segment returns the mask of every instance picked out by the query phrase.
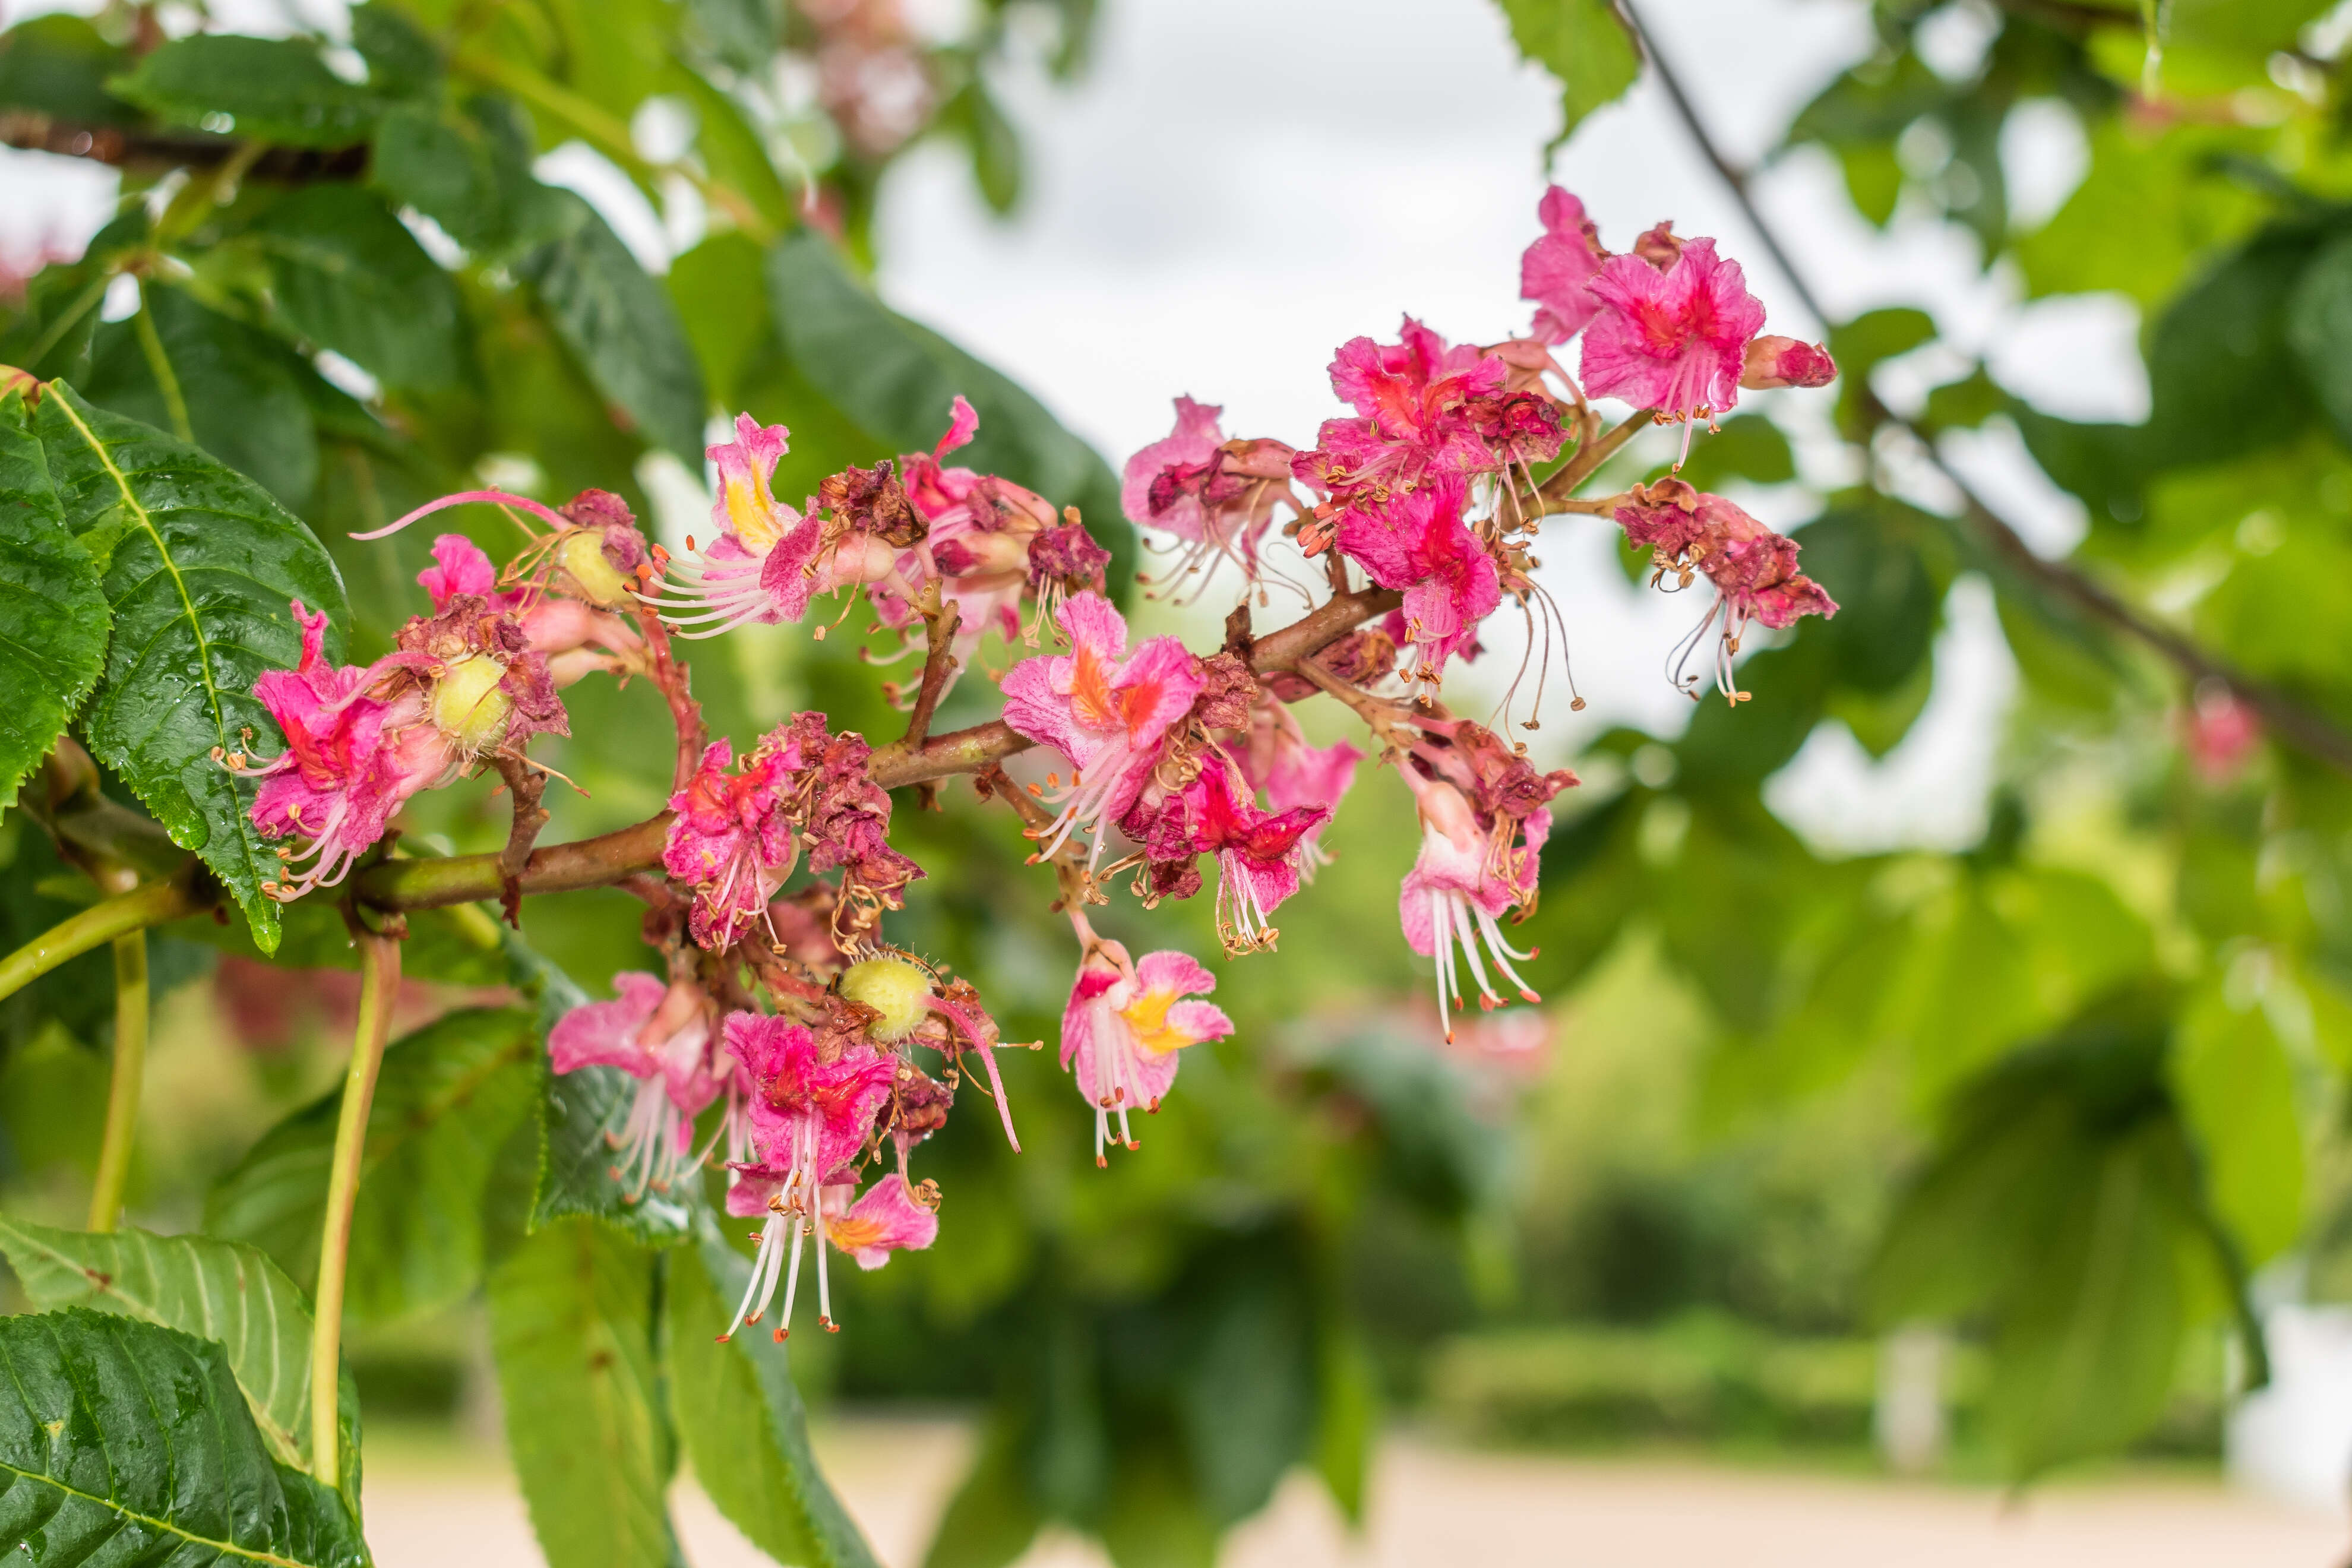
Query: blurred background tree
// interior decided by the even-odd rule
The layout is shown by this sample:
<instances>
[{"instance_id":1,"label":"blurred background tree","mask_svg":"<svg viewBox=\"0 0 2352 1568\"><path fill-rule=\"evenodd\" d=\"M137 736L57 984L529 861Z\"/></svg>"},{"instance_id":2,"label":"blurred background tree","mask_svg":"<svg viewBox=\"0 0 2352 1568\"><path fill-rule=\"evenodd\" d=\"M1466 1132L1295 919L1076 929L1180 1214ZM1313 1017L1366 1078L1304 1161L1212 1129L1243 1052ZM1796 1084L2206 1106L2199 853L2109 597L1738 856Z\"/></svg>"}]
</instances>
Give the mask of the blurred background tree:
<instances>
[{"instance_id":1,"label":"blurred background tree","mask_svg":"<svg viewBox=\"0 0 2352 1568\"><path fill-rule=\"evenodd\" d=\"M2032 297L2116 290L2142 306L2151 412L2140 426L2077 425L2032 407L1913 308L1821 322L1844 372L1831 432L1769 395L1696 445L1687 479L1810 500L1804 561L1842 614L1749 645L1739 708L1701 707L1680 733L1610 730L1575 754L1585 779L1547 854L1534 979L1556 1005L1532 1029L1499 1016L1448 1052L1405 984L1391 896L1413 820L1399 791L1363 790L1328 836L1339 860L1285 915L1281 956L1220 966L1235 1038L1203 1051L1130 1162L1092 1169L1086 1116L1045 1055L1007 1065L1026 1154L959 1118L932 1162L950 1201L938 1246L845 1285L844 1335L793 1349L793 1375L817 1397L971 1401L986 1435L929 1561L1003 1563L1054 1520L1098 1535L1119 1563L1201 1562L1299 1465L1356 1514L1381 1410L1417 1407L1513 1440L1663 1436L1854 1444L1867 1432L1880 1331L1927 1321L1959 1342L1948 1387L1982 1462L2015 1477L2144 1443L2210 1445L2219 1400L2263 1372L2256 1289L2352 1291L2337 1098L2352 1045L2352 190L2336 27L2315 0L1874 5L1876 48L1796 116L1785 147L1826 149L1869 222L1936 216ZM37 16L0 35L0 141L121 167L121 212L86 247L19 279L0 358L205 447L310 521L353 588L352 658L379 653L421 594L426 536L359 546L344 536L482 479L555 500L593 484L690 530L709 420L740 408L793 430L778 491L933 441L958 391L982 415L971 460L1084 510L1126 592L1136 564L1109 466L1015 384L873 295L876 195L893 161L927 142L956 145L992 209L1021 198L1021 134L988 83L1008 58L1080 70L1094 15L1087 0L975 5L953 38L917 32L887 0L637 0L477 5L371 3L326 33L233 36L166 6ZM146 1224L246 1237L307 1277L270 1184L331 1084L352 989L340 926L293 918L276 968L210 921L152 940L164 1024L132 1202ZM455 1385L449 1325L524 1296L512 1152L535 1035L461 1016L411 1038L409 1172L429 1172L435 1226L385 1227L352 1266L362 1383L432 1406ZM1832 855L1774 815L1771 783L1824 726L1885 757L1936 692L1937 634L1960 584L1989 587L2021 679L1983 841L1963 850ZM901 836L931 876L889 935L976 979L1011 1037L1053 1040L1071 959L1019 873L1024 845L954 789ZM0 1090L8 1210L67 1224L79 1210L106 1092L104 961L85 960L8 1000ZM832 639L739 634L694 665L714 731L745 738L806 704L871 731L889 725L852 626ZM637 821L667 788L658 696L581 688L553 837ZM1562 83L1561 137L1664 60L1610 0L1503 0L1513 38ZM2086 520L2063 549L2027 540L1973 489L1954 432L2009 429ZM612 892L525 907L530 946L593 990L646 960L629 899ZM2053 216L2011 221L2005 130L2054 105L2081 127L2089 166ZM413 1017L509 1001L506 963L455 917L412 941ZM88 898L25 812L0 820L12 947ZM659 274L542 162L555 152L643 195L678 252ZM403 822L425 852L495 849L506 811L481 792L441 791ZM522 1456L567 1414L509 1399L508 1427L536 1509L596 1509L617 1481L590 1468L556 1483ZM1210 947L1206 909L1107 913L1106 935ZM603 1265L708 1289L702 1263L600 1232ZM630 1412L648 1452L708 1454L652 1401ZM1623 482L1660 476L1671 451L1640 441L1618 461ZM1763 234L1723 237L1758 278L1781 262ZM554 1568L573 1568L580 1540L545 1534ZM810 1557L856 1560L819 1530Z\"/></svg>"}]
</instances>

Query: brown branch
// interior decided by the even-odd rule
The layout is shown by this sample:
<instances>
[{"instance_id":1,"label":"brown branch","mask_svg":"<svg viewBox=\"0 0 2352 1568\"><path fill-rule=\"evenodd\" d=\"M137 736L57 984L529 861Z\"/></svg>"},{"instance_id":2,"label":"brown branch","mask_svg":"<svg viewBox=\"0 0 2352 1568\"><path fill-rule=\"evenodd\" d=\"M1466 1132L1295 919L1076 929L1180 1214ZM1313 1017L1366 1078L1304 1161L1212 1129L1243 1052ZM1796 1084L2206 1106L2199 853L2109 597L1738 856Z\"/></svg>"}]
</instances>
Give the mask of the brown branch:
<instances>
[{"instance_id":1,"label":"brown branch","mask_svg":"<svg viewBox=\"0 0 2352 1568\"><path fill-rule=\"evenodd\" d=\"M2035 553L2012 525L1993 510L1940 453L1928 435L1880 403L1865 384L1861 399L1865 416L1874 426L1889 426L1907 433L1962 498L1964 516L1992 552L2021 575L2151 649L2196 680L2217 679L2273 731L2310 756L2352 773L2352 735L2314 708L2267 683L2254 679L2185 635L2153 619L2075 567ZM1668 60L1661 54L1632 0L1623 2L1685 129L1723 180L1772 259L1809 312L1826 325L1830 318L1754 202L1746 173L1731 163L1716 144Z\"/></svg>"},{"instance_id":2,"label":"brown branch","mask_svg":"<svg viewBox=\"0 0 2352 1568\"><path fill-rule=\"evenodd\" d=\"M1657 419L1657 409L1640 410L1594 441L1585 444L1568 462L1539 487L1535 497L1546 512L1568 510L1563 504L1581 483L1637 433Z\"/></svg>"},{"instance_id":3,"label":"brown branch","mask_svg":"<svg viewBox=\"0 0 2352 1568\"><path fill-rule=\"evenodd\" d=\"M252 144L241 139L191 132L159 132L78 123L27 110L0 110L0 145L85 159L147 174L182 167L206 169L228 163ZM367 143L331 149L268 148L252 159L247 175L278 183L358 180L368 172L370 152Z\"/></svg>"}]
</instances>

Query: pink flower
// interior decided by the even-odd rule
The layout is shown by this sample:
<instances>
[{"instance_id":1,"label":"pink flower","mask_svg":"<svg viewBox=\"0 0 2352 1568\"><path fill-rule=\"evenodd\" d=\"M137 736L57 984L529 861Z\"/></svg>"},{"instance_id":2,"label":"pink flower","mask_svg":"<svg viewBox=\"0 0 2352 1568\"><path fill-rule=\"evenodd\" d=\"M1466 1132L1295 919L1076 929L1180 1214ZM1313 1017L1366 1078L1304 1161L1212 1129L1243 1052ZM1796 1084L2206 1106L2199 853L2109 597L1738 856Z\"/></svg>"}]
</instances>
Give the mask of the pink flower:
<instances>
[{"instance_id":1,"label":"pink flower","mask_svg":"<svg viewBox=\"0 0 2352 1568\"><path fill-rule=\"evenodd\" d=\"M1538 303L1532 333L1544 343L1556 344L1568 341L1584 328L1601 306L1587 288L1610 255L1599 243L1598 232L1579 198L1556 185L1549 187L1538 205L1538 216L1546 232L1528 247L1522 257L1522 298Z\"/></svg>"},{"instance_id":2,"label":"pink flower","mask_svg":"<svg viewBox=\"0 0 2352 1568\"><path fill-rule=\"evenodd\" d=\"M1753 339L1746 351L1740 384L1746 389L1759 390L1790 387L1818 387L1829 384L1837 374L1835 363L1825 348L1782 336L1766 334Z\"/></svg>"},{"instance_id":3,"label":"pink flower","mask_svg":"<svg viewBox=\"0 0 2352 1568\"><path fill-rule=\"evenodd\" d=\"M639 1092L622 1132L606 1134L622 1159L614 1174L633 1173L632 1197L641 1197L647 1188L665 1193L701 1163L691 1152L695 1118L718 1097L723 1085L712 1068L709 1001L698 985L667 984L653 975L626 972L614 977L617 1000L583 1005L567 1013L549 1034L553 1071L563 1075L594 1064L617 1067L640 1081Z\"/></svg>"},{"instance_id":4,"label":"pink flower","mask_svg":"<svg viewBox=\"0 0 2352 1568\"><path fill-rule=\"evenodd\" d=\"M464 534L446 533L436 538L432 552L436 564L419 573L417 580L430 596L436 616L445 614L462 595L479 598L490 611L511 616L519 625L525 647L546 658L551 679L556 687L567 686L593 670L623 668L644 652L642 638L611 612L583 599L550 593L542 583L501 590L498 573L487 553ZM621 537L631 546L642 546L624 510L621 521L593 534L576 528L568 534L542 536L542 545L576 563L586 559L569 541ZM597 560L605 561L612 551L590 545ZM603 497L604 492L590 490L583 497Z\"/></svg>"},{"instance_id":5,"label":"pink flower","mask_svg":"<svg viewBox=\"0 0 2352 1568\"><path fill-rule=\"evenodd\" d=\"M1719 614L1723 623L1713 662L1717 687L1732 702L1741 700L1730 665L1750 620L1781 630L1805 615L1834 616L1838 607L1821 587L1796 569L1800 545L1773 531L1728 500L1671 478L1654 486L1635 485L1631 503L1617 508L1615 517L1631 542L1652 548L1656 580L1672 572L1686 585L1695 574L1704 574L1718 590L1718 599L1686 641L1674 677L1678 687L1695 696L1698 677L1682 672Z\"/></svg>"},{"instance_id":6,"label":"pink flower","mask_svg":"<svg viewBox=\"0 0 2352 1568\"><path fill-rule=\"evenodd\" d=\"M387 695L376 690L385 672L398 673L399 655L367 668L329 666L321 657L327 616L310 616L298 600L290 607L303 637L297 669L265 671L257 680L254 693L276 720L288 743L276 758L257 765L232 754L218 759L232 771L262 780L248 816L266 837L309 839L300 854L279 851L288 874L263 889L282 901L340 881L359 857L381 838L393 813L412 795L452 779L464 761L459 749L430 719L428 694L412 682Z\"/></svg>"},{"instance_id":7,"label":"pink flower","mask_svg":"<svg viewBox=\"0 0 2352 1568\"><path fill-rule=\"evenodd\" d=\"M436 537L431 552L436 564L419 573L416 582L427 590L436 614L445 611L458 595L475 595L490 601L499 597L498 573L485 552L464 534L446 533ZM509 599L519 599L520 595L509 595Z\"/></svg>"},{"instance_id":8,"label":"pink flower","mask_svg":"<svg viewBox=\"0 0 2352 1568\"><path fill-rule=\"evenodd\" d=\"M1103 822L1117 822L1132 807L1204 684L1196 660L1173 636L1149 637L1129 651L1125 620L1105 597L1083 592L1061 605L1057 619L1073 651L1067 656L1039 656L1018 663L1003 680L1003 719L1018 734L1057 749L1075 769L1065 806L1041 854L1051 854L1083 823L1095 837L1090 865L1100 860Z\"/></svg>"},{"instance_id":9,"label":"pink flower","mask_svg":"<svg viewBox=\"0 0 2352 1568\"><path fill-rule=\"evenodd\" d=\"M653 601L674 612L666 617L688 638L710 637L749 622L770 625L802 620L814 595L887 580L896 572L895 552L884 541L861 532L830 528L813 509L806 514L774 498L770 485L775 466L787 450L788 430L783 426L761 426L749 414L738 415L736 441L706 449L719 475L719 490L711 513L720 531L710 545L669 563L668 595Z\"/></svg>"},{"instance_id":10,"label":"pink flower","mask_svg":"<svg viewBox=\"0 0 2352 1568\"><path fill-rule=\"evenodd\" d=\"M2258 715L2218 680L2208 679L2195 691L2193 706L2182 716L2181 731L2184 748L2200 780L2209 786L2220 788L2231 783L2241 773L2262 742L2264 729Z\"/></svg>"},{"instance_id":11,"label":"pink flower","mask_svg":"<svg viewBox=\"0 0 2352 1568\"><path fill-rule=\"evenodd\" d=\"M1288 704L1270 698L1255 707L1247 746L1239 759L1248 784L1263 792L1276 814L1318 805L1335 815L1364 753L1344 739L1320 750L1308 745ZM1316 870L1331 859L1318 845L1325 822L1309 826L1299 841L1300 875L1311 881Z\"/></svg>"},{"instance_id":12,"label":"pink flower","mask_svg":"<svg viewBox=\"0 0 2352 1568\"><path fill-rule=\"evenodd\" d=\"M828 1237L835 1247L852 1256L862 1269L870 1270L884 1267L893 1251L929 1248L938 1233L937 1188L929 1182L918 1186L896 1172L885 1174L838 1217L828 1219Z\"/></svg>"},{"instance_id":13,"label":"pink flower","mask_svg":"<svg viewBox=\"0 0 2352 1568\"><path fill-rule=\"evenodd\" d=\"M769 1215L744 1298L722 1339L763 1315L782 1278L786 1297L775 1338L788 1336L803 1237L815 1233L821 1326L834 1331L824 1246L831 1219L824 1189L855 1184L854 1161L870 1139L898 1068L897 1056L854 1044L836 1049L829 1061L808 1027L776 1017L737 1012L725 1020L726 1047L753 1082L750 1104L754 1145L760 1161L730 1194L730 1212L743 1212L754 1202Z\"/></svg>"},{"instance_id":14,"label":"pink flower","mask_svg":"<svg viewBox=\"0 0 2352 1568\"><path fill-rule=\"evenodd\" d=\"M986 632L998 630L1009 643L1024 637L1019 607L1024 592L1037 584L1031 551L1043 535L1065 524L1049 502L1031 490L997 477L942 465L946 455L971 441L979 420L968 402L959 395L952 405L950 427L930 455L914 454L902 459L907 494L928 526L927 536L899 560L899 584L913 584L937 577L943 597L957 605L961 618L954 647L959 663L966 663ZM917 619L912 589L886 585L875 596L885 624L908 626ZM1052 595L1040 596L1041 616Z\"/></svg>"},{"instance_id":15,"label":"pink flower","mask_svg":"<svg viewBox=\"0 0 2352 1568\"><path fill-rule=\"evenodd\" d=\"M1234 1026L1223 1010L1209 1003L1186 999L1213 991L1215 978L1192 958L1178 951L1155 952L1134 963L1122 944L1098 940L1081 964L1063 1019L1060 1055L1062 1067L1074 1070L1077 1087L1096 1110L1096 1163L1105 1166L1111 1116L1118 1118L1118 1142L1130 1150L1138 1147L1128 1121L1132 1108L1155 1110L1175 1079L1181 1047L1229 1036Z\"/></svg>"},{"instance_id":16,"label":"pink flower","mask_svg":"<svg viewBox=\"0 0 2352 1568\"><path fill-rule=\"evenodd\" d=\"M1678 257L1663 271L1639 256L1612 257L1587 286L1601 308L1584 333L1581 367L1587 395L1617 397L1636 406L1657 408L1665 420L1707 419L1736 406L1748 344L1763 325L1764 307L1746 291L1739 264L1717 258L1713 240L1696 237L1683 244Z\"/></svg>"},{"instance_id":17,"label":"pink flower","mask_svg":"<svg viewBox=\"0 0 2352 1568\"><path fill-rule=\"evenodd\" d=\"M793 865L798 846L792 825L782 814L780 784L787 769L784 758L764 747L747 759L740 772L728 772L733 759L732 743L723 738L707 746L697 771L668 802L674 816L664 846L664 867L672 877L696 889L689 927L695 941L705 948L725 948L740 938L758 918Z\"/></svg>"},{"instance_id":18,"label":"pink flower","mask_svg":"<svg viewBox=\"0 0 2352 1568\"><path fill-rule=\"evenodd\" d=\"M1219 423L1221 408L1181 396L1175 400L1176 424L1171 435L1138 451L1124 467L1121 507L1130 522L1171 532L1183 545L1173 576L1192 574L1223 558L1236 561L1245 576L1255 577L1259 541L1272 522L1276 503L1284 501L1296 514L1304 511L1289 487L1294 450L1274 439L1225 442Z\"/></svg>"},{"instance_id":19,"label":"pink flower","mask_svg":"<svg viewBox=\"0 0 2352 1568\"><path fill-rule=\"evenodd\" d=\"M1339 548L1365 570L1381 587L1404 591L1403 616L1406 638L1421 654L1420 666L1410 677L1435 690L1448 659L1475 641L1477 626L1501 602L1500 574L1492 556L1464 520L1467 487L1458 476L1446 476L1377 508L1342 512L1336 534Z\"/></svg>"},{"instance_id":20,"label":"pink flower","mask_svg":"<svg viewBox=\"0 0 2352 1568\"><path fill-rule=\"evenodd\" d=\"M1451 1005L1465 998L1455 961L1456 942L1476 982L1482 1005L1490 1008L1501 1003L1480 956L1481 938L1497 971L1530 1003L1540 999L1509 963L1534 956L1513 948L1502 935L1496 920L1533 888L1535 864L1550 828L1549 810L1540 808L1510 824L1499 841L1493 830L1484 831L1465 793L1443 780L1423 778L1409 763L1401 770L1414 790L1423 833L1423 847L1399 893L1401 922L1412 951L1434 961L1440 1015L1451 1042Z\"/></svg>"},{"instance_id":21,"label":"pink flower","mask_svg":"<svg viewBox=\"0 0 2352 1568\"><path fill-rule=\"evenodd\" d=\"M1276 815L1259 809L1240 770L1213 745L1202 753L1200 772L1181 788L1167 794L1150 822L1142 821L1142 805L1121 826L1145 844L1154 897L1190 897L1202 885L1193 859L1203 852L1216 856L1219 878L1216 914L1218 933L1229 956L1272 948L1279 934L1269 917L1301 885L1301 841L1330 818L1328 804L1304 804Z\"/></svg>"},{"instance_id":22,"label":"pink flower","mask_svg":"<svg viewBox=\"0 0 2352 1568\"><path fill-rule=\"evenodd\" d=\"M835 928L845 942L851 932L872 931L881 910L903 908L902 889L925 874L918 865L887 843L892 809L888 793L874 784L866 768L871 747L856 732L831 735L823 712L803 711L763 741L761 753L793 773L791 827L810 854L810 870L820 875L838 869L844 871Z\"/></svg>"},{"instance_id":23,"label":"pink flower","mask_svg":"<svg viewBox=\"0 0 2352 1568\"><path fill-rule=\"evenodd\" d=\"M1361 336L1341 346L1330 368L1333 389L1358 410L1359 418L1328 420L1320 427L1318 448L1298 454L1292 466L1297 478L1342 504L1376 503L1440 475L1460 477L1497 470L1509 464L1545 460L1556 455L1564 435L1549 402L1537 395L1503 390L1509 367L1471 344L1448 347L1443 338L1407 316L1397 345L1381 345Z\"/></svg>"}]
</instances>

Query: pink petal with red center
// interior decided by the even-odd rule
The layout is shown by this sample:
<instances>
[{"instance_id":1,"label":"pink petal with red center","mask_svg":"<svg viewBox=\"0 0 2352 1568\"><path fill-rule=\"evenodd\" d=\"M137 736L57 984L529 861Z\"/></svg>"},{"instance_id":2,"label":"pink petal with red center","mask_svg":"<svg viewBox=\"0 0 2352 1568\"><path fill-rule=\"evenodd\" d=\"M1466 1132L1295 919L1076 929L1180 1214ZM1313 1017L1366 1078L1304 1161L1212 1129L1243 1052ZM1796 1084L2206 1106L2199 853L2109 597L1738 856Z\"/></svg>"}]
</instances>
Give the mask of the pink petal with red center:
<instances>
[{"instance_id":1,"label":"pink petal with red center","mask_svg":"<svg viewBox=\"0 0 2352 1568\"><path fill-rule=\"evenodd\" d=\"M637 1079L648 1078L660 1068L659 1059L639 1044L639 1034L666 997L667 987L660 979L642 973L624 973L614 976L617 999L583 1005L568 1011L549 1033L549 1046L553 1071L562 1075L593 1064L617 1067Z\"/></svg>"},{"instance_id":2,"label":"pink petal with red center","mask_svg":"<svg viewBox=\"0 0 2352 1568\"><path fill-rule=\"evenodd\" d=\"M1587 287L1602 308L1584 331L1581 371L1588 395L1615 397L1639 407L1656 407L1670 418L1686 418L1703 409L1717 415L1736 406L1748 344L1763 325L1763 306L1746 291L1739 264L1717 258L1712 239L1688 240L1668 271L1662 272L1636 255L1609 259Z\"/></svg>"}]
</instances>

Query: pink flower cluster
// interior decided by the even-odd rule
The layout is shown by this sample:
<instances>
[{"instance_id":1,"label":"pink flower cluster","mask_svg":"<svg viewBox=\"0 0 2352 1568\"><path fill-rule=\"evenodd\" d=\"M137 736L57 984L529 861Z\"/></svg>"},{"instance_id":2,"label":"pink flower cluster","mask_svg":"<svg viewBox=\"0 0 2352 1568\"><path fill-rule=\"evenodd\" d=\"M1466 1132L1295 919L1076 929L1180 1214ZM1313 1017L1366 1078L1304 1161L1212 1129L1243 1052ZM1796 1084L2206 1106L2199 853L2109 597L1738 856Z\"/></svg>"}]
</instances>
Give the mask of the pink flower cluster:
<instances>
[{"instance_id":1,"label":"pink flower cluster","mask_svg":"<svg viewBox=\"0 0 2352 1568\"><path fill-rule=\"evenodd\" d=\"M746 415L711 448L716 534L676 558L645 542L618 498L589 490L560 511L493 490L446 497L401 521L477 501L506 507L530 537L503 572L462 535L441 535L421 582L434 608L402 629L396 651L363 669L325 662L325 620L303 611L301 659L256 686L287 739L276 757L220 759L259 783L251 813L264 833L305 843L270 891L286 899L344 877L408 798L491 762L527 796L530 737L568 728L557 688L595 671L655 681L668 700L679 742L657 878L634 860L614 876L650 906L644 930L668 973L619 975L616 998L576 1007L550 1034L556 1072L618 1069L638 1088L606 1135L634 1198L729 1170L728 1211L762 1221L750 1284L728 1332L762 1319L781 1289L783 1336L812 1239L820 1323L834 1328L828 1252L873 1268L937 1236L938 1186L910 1177L909 1152L941 1126L966 1082L989 1097L1016 1152L995 1025L973 987L887 944L880 927L923 870L894 844L888 779L974 772L984 797L1014 788L1036 862L1052 863L1078 952L1058 1053L1092 1114L1097 1163L1171 1092L1183 1048L1232 1036L1210 969L1180 950L1133 954L1090 921L1121 875L1145 910L1214 889L1214 925L1227 960L1275 948L1277 913L1330 858L1319 841L1368 753L1344 739L1313 744L1293 705L1328 692L1364 722L1413 800L1421 837L1397 900L1404 942L1430 963L1447 1039L1465 1004L1538 999L1502 925L1533 911L1555 798L1578 780L1438 703L1448 667L1471 661L1506 604L1526 617L1530 661L1567 624L1535 577L1540 525L1564 513L1610 518L1677 589L1705 578L1716 597L1680 658L1715 636L1715 683L1736 702L1732 661L1752 624L1778 631L1837 606L1798 566L1799 546L1732 503L1671 477L1595 500L1576 491L1639 426L1659 416L1694 431L1758 388L1823 385L1836 370L1822 349L1769 335L1738 265L1662 223L1612 256L1575 196L1551 189L1520 270L1530 330L1495 345L1453 343L1409 316L1392 343L1356 337L1336 351L1329 383L1351 412L1324 421L1311 447L1224 435L1221 408L1178 397L1174 429L1126 463L1122 508L1176 557L1170 578L1195 597L1230 563L1243 595L1218 652L1200 656L1172 635L1136 635L1105 590L1106 552L1076 515L1015 482L949 462L976 437L978 416L958 396L934 449L824 476L797 507L777 496L789 433ZM865 737L805 710L744 749L704 735L671 639L803 620L822 595L872 612L926 661L912 729L879 766ZM929 734L940 697L987 636L1033 647L1002 676L1002 725ZM1308 620L1261 637L1251 622L1276 585L1305 598ZM1042 782L1011 786L1000 765L1020 741L1047 753ZM1282 570L1290 544L1329 585L1325 602ZM1591 402L1607 397L1637 410L1607 437ZM531 847L520 799L509 856ZM1555 352L1582 339L1574 375Z\"/></svg>"}]
</instances>

